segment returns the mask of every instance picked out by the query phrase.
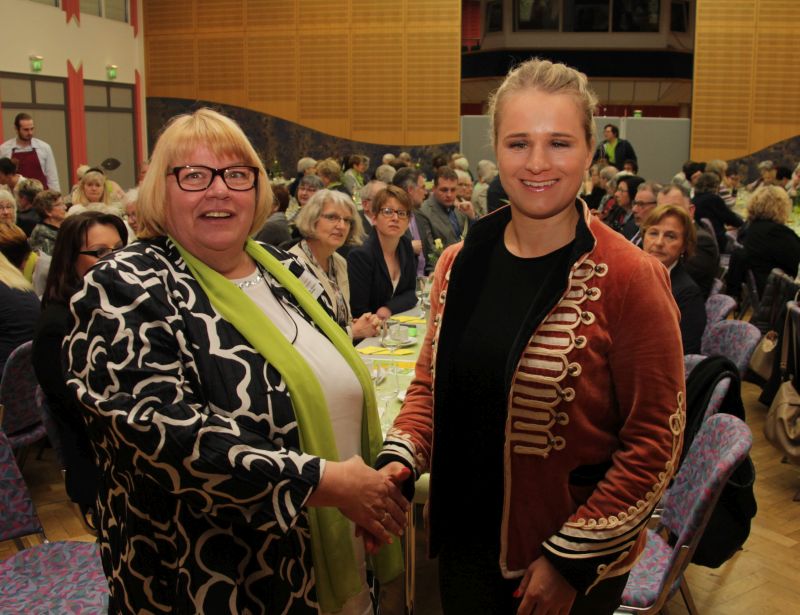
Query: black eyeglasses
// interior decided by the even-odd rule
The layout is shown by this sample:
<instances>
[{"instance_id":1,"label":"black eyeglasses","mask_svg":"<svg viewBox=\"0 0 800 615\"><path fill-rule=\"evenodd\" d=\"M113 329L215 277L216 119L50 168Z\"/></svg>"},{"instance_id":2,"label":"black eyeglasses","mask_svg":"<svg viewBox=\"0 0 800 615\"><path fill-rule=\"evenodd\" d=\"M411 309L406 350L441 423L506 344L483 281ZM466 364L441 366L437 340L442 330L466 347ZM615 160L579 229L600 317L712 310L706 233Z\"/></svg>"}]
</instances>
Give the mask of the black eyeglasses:
<instances>
[{"instance_id":1,"label":"black eyeglasses","mask_svg":"<svg viewBox=\"0 0 800 615\"><path fill-rule=\"evenodd\" d=\"M112 247L103 246L99 248L92 250L84 250L79 252L79 254L90 256L100 259L122 248L123 247L122 243Z\"/></svg>"},{"instance_id":2,"label":"black eyeglasses","mask_svg":"<svg viewBox=\"0 0 800 615\"><path fill-rule=\"evenodd\" d=\"M633 206L639 207L643 207L651 205L656 205L658 201L644 201L636 200L633 202Z\"/></svg>"},{"instance_id":3,"label":"black eyeglasses","mask_svg":"<svg viewBox=\"0 0 800 615\"><path fill-rule=\"evenodd\" d=\"M386 207L387 208L381 208L379 211L380 214L388 218L390 218L396 214L399 219L405 219L409 217L409 212L404 209L394 209Z\"/></svg>"},{"instance_id":4,"label":"black eyeglasses","mask_svg":"<svg viewBox=\"0 0 800 615\"><path fill-rule=\"evenodd\" d=\"M191 192L207 190L211 185L215 177L220 176L227 187L235 191L247 191L252 189L257 185L258 173L258 167L241 165L232 166L220 169L199 165L173 167L171 174L175 176L180 189Z\"/></svg>"}]
</instances>

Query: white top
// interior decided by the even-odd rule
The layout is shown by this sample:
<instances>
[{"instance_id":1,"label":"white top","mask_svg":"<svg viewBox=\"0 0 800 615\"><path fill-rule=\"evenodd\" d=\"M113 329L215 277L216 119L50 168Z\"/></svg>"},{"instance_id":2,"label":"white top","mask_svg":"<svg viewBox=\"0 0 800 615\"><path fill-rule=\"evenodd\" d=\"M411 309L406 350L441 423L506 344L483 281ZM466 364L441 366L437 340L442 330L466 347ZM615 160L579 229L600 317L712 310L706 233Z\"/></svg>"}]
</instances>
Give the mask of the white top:
<instances>
[{"instance_id":1,"label":"white top","mask_svg":"<svg viewBox=\"0 0 800 615\"><path fill-rule=\"evenodd\" d=\"M17 145L16 137L6 141L0 145L0 157L5 157L12 158L12 151L15 149L21 151L28 151L35 150L41 166L47 180L48 188L52 190L61 191L55 160L51 147L45 142L35 137L31 139L31 146L27 147L21 147Z\"/></svg>"},{"instance_id":2,"label":"white top","mask_svg":"<svg viewBox=\"0 0 800 615\"><path fill-rule=\"evenodd\" d=\"M269 319L292 344L306 361L320 383L329 413L340 460L346 460L355 455L361 455L361 426L363 410L363 393L358 379L345 360L330 341L291 306L280 303L267 284L262 282L248 286L242 289L262 310ZM363 540L355 537L355 528L351 522L351 533L356 561L359 566L362 583L362 591L348 601L337 615L372 615L372 610L369 588L366 583L366 564ZM245 278L231 281L238 283L255 281L261 274L258 270Z\"/></svg>"}]
</instances>

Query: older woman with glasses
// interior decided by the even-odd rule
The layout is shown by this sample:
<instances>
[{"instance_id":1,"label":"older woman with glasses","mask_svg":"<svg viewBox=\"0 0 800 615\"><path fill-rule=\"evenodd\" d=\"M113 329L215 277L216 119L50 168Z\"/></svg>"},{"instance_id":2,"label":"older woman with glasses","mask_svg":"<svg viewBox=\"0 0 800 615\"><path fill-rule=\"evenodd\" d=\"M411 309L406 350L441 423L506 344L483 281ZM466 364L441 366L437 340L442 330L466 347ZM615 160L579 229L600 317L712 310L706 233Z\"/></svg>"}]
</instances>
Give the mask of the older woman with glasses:
<instances>
[{"instance_id":1,"label":"older woman with glasses","mask_svg":"<svg viewBox=\"0 0 800 615\"><path fill-rule=\"evenodd\" d=\"M3 188L0 188L0 223L16 224L16 212L17 214L16 200L11 192Z\"/></svg>"},{"instance_id":2,"label":"older woman with glasses","mask_svg":"<svg viewBox=\"0 0 800 615\"><path fill-rule=\"evenodd\" d=\"M324 189L314 194L295 219L295 224L304 238L289 251L300 259L319 279L333 308L336 321L356 340L376 335L378 331L379 319L370 312L362 313L358 319L353 319L350 307L350 289L346 259L335 251L346 245L361 245L363 230L360 217L351 199L345 193Z\"/></svg>"},{"instance_id":3,"label":"older woman with glasses","mask_svg":"<svg viewBox=\"0 0 800 615\"><path fill-rule=\"evenodd\" d=\"M384 582L401 572L402 557L391 535L401 533L407 507L396 485L402 476L383 476L370 467L382 439L371 377L346 334L331 317L332 309L318 280L293 256L248 238L265 221L272 203L271 188L258 155L236 122L208 108L174 118L159 137L138 197L138 241L94 266L71 303L75 322L67 347L69 385L84 407L88 432L99 464L98 525L102 559L110 586L110 612L274 613L372 613L366 574L366 551L394 542L376 554L375 569Z\"/></svg>"},{"instance_id":4,"label":"older woman with glasses","mask_svg":"<svg viewBox=\"0 0 800 615\"><path fill-rule=\"evenodd\" d=\"M351 291L350 305L353 315L357 318L366 313L375 313L380 319L387 319L394 313L405 311L413 307L417 301L415 293L417 262L410 239L405 236L413 203L407 192L396 186L389 186L376 194L372 202L372 211L375 231L368 236L363 245L350 251L347 257Z\"/></svg>"}]
</instances>

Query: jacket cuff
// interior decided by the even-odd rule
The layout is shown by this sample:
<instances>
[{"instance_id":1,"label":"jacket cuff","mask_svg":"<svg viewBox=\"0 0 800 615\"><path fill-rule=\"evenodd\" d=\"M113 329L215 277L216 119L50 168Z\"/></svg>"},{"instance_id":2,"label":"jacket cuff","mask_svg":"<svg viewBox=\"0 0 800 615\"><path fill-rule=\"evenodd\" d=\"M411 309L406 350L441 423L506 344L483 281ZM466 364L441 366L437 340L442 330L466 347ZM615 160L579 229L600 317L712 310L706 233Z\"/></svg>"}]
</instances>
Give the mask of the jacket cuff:
<instances>
[{"instance_id":1,"label":"jacket cuff","mask_svg":"<svg viewBox=\"0 0 800 615\"><path fill-rule=\"evenodd\" d=\"M415 489L416 473L414 467L410 464L406 458L393 452L383 451L379 455L375 463L375 469L379 470L392 462L396 461L400 463L411 471L409 478L405 480L401 487L401 493L408 502L412 502L415 494Z\"/></svg>"}]
</instances>

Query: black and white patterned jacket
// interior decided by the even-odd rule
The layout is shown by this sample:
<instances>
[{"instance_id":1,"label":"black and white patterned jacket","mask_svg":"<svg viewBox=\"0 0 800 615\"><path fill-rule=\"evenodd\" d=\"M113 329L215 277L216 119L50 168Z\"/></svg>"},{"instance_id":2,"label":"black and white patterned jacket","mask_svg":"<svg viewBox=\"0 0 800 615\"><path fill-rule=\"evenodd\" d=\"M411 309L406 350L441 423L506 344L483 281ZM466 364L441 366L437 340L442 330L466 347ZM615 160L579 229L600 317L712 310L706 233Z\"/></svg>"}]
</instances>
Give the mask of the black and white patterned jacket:
<instances>
[{"instance_id":1,"label":"black and white patterned jacket","mask_svg":"<svg viewBox=\"0 0 800 615\"><path fill-rule=\"evenodd\" d=\"M317 613L305 502L320 480L321 460L301 452L297 425L289 393L278 371L250 346L240 333L217 313L169 239L140 241L104 260L87 275L83 289L73 297L72 312L76 323L66 345L69 385L88 410L85 417L102 474L98 504L102 559L111 590L111 612L240 613ZM292 256L267 245L268 249L311 288L318 284ZM277 298L288 308L302 312L288 292L267 277ZM322 304L326 296L317 288L312 288Z\"/></svg>"}]
</instances>

